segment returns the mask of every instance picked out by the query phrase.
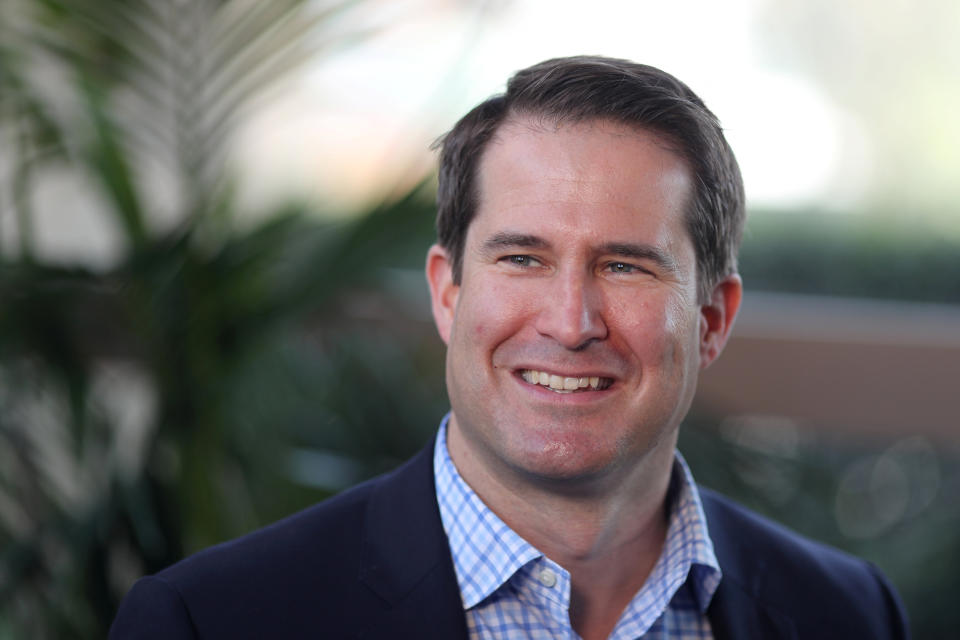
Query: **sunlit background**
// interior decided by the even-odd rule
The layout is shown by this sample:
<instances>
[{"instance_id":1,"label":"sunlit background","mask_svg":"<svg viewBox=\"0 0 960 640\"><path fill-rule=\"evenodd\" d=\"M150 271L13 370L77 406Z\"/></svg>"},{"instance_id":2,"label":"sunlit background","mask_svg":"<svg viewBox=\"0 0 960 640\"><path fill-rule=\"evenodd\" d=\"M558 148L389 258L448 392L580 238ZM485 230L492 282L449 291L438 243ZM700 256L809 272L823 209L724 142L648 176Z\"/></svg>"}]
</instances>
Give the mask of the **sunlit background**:
<instances>
[{"instance_id":1,"label":"sunlit background","mask_svg":"<svg viewBox=\"0 0 960 640\"><path fill-rule=\"evenodd\" d=\"M356 0L345 2L221 0L4 0L0 13L0 638L101 638L130 582L204 546L242 534L397 464L427 441L443 413L442 348L430 321L420 265L432 237L433 142L475 103L503 89L510 73L546 58L584 53L623 57L661 67L686 81L720 117L745 175L750 217L741 263L748 293L728 352L705 375L680 443L698 479L807 534L873 560L890 575L907 601L916 638L944 638L959 634L960 495L960 214L960 3L940 1L702 0L573 3L541 0Z\"/></svg>"},{"instance_id":2,"label":"sunlit background","mask_svg":"<svg viewBox=\"0 0 960 640\"><path fill-rule=\"evenodd\" d=\"M412 1L371 3L363 24L377 30L365 43L311 63L243 133L238 160L250 199L259 203L298 192L328 204L332 197L349 205L372 200L388 185L419 175L433 160L426 147L472 105L504 89L506 78L516 70L550 57L590 53L629 58L665 68L690 84L721 118L741 162L752 207L788 210L814 205L840 214L909 212L910 220L960 233L960 221L954 213L960 190L960 124L953 115L960 109L960 54L955 47L960 11L953 2L902 3L735 0L718 4L699 1L563 3L544 0L475 2Z\"/></svg>"}]
</instances>

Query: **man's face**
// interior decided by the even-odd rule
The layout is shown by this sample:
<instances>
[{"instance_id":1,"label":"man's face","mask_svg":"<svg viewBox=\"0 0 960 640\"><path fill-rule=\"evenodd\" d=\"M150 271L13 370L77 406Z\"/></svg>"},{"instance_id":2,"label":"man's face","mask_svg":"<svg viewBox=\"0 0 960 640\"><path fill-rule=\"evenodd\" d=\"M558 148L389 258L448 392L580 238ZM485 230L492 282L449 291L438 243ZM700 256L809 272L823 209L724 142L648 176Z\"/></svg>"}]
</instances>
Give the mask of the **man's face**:
<instances>
[{"instance_id":1,"label":"man's face","mask_svg":"<svg viewBox=\"0 0 960 640\"><path fill-rule=\"evenodd\" d=\"M431 248L427 266L437 326L447 345L447 386L452 408L451 436L465 443L474 461L497 473L515 473L548 481L589 479L629 470L666 441L671 454L676 430L693 397L699 368L715 356L717 322L709 308L698 304L695 253L683 221L692 192L691 177L685 162L651 133L603 121L552 126L521 120L504 124L486 150L478 170L479 206L466 236L461 283L452 283L448 255L438 247Z\"/></svg>"}]
</instances>

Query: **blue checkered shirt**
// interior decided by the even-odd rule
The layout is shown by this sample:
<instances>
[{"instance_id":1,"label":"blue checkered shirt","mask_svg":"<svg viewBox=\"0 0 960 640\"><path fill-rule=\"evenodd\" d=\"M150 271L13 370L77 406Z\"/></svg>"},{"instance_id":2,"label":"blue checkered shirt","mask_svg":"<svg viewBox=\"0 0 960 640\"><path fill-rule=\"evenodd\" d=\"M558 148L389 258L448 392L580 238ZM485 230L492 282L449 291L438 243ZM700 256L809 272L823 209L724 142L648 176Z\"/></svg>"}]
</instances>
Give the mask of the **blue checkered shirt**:
<instances>
[{"instance_id":1,"label":"blue checkered shirt","mask_svg":"<svg viewBox=\"0 0 960 640\"><path fill-rule=\"evenodd\" d=\"M449 542L471 639L579 639L570 624L569 611L571 582L569 573L514 532L480 500L459 474L446 447L447 416L440 427L434 453L434 468L437 496L443 525ZM684 459L677 452L673 473L671 493L673 500L665 546L648 579L624 611L610 636L610 640L661 639L701 640L713 638L705 611L722 577L708 532L699 496Z\"/></svg>"}]
</instances>

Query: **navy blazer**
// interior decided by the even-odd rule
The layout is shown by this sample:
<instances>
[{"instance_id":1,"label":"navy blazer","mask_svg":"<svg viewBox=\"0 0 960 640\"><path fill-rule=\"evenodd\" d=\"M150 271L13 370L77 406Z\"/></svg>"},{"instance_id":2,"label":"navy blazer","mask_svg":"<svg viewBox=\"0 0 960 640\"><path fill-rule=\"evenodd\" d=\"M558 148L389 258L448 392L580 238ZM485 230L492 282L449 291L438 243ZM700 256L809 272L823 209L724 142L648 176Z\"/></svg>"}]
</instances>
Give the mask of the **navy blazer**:
<instances>
[{"instance_id":1,"label":"navy blazer","mask_svg":"<svg viewBox=\"0 0 960 640\"><path fill-rule=\"evenodd\" d=\"M465 615L435 496L431 446L400 468L247 536L207 549L158 573L138 580L122 603L110 633L110 639L317 638L467 639ZM875 567L861 560L803 538L736 505L711 491L701 489L708 526L724 576L707 612L716 639L895 639L908 637L903 609L893 589Z\"/></svg>"}]
</instances>

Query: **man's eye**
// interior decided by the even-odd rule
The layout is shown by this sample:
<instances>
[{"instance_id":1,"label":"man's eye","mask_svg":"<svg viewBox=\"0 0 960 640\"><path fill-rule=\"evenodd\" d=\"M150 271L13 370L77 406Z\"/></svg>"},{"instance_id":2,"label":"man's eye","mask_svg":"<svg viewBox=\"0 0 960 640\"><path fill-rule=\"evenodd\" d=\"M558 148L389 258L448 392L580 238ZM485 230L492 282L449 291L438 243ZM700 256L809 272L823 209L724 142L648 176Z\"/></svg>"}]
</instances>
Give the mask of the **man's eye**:
<instances>
[{"instance_id":1,"label":"man's eye","mask_svg":"<svg viewBox=\"0 0 960 640\"><path fill-rule=\"evenodd\" d=\"M622 262L613 262L608 265L611 272L618 273L631 273L637 270L637 266Z\"/></svg>"},{"instance_id":2,"label":"man's eye","mask_svg":"<svg viewBox=\"0 0 960 640\"><path fill-rule=\"evenodd\" d=\"M539 261L528 255L512 255L507 257L504 259L515 265L525 267L533 266L539 264Z\"/></svg>"}]
</instances>

